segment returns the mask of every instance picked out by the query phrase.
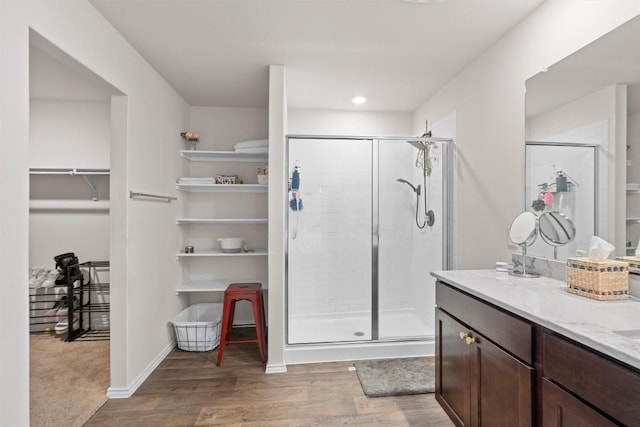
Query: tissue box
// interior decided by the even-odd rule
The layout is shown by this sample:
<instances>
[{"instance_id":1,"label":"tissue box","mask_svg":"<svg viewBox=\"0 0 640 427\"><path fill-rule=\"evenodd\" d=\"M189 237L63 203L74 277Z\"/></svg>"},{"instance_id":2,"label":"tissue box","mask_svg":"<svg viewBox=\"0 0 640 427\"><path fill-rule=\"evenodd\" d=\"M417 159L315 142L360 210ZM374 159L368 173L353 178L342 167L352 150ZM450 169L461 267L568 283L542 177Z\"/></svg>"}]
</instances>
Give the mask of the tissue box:
<instances>
[{"instance_id":1,"label":"tissue box","mask_svg":"<svg viewBox=\"0 0 640 427\"><path fill-rule=\"evenodd\" d=\"M629 264L626 262L607 259L602 260L580 257L567 259L567 278L568 292L580 295L589 298L597 300L616 300L628 298L628 284Z\"/></svg>"},{"instance_id":2,"label":"tissue box","mask_svg":"<svg viewBox=\"0 0 640 427\"><path fill-rule=\"evenodd\" d=\"M621 257L616 257L616 260L618 260L626 262L629 264L629 272L631 273L640 274L640 258L639 258L632 256L619 256Z\"/></svg>"}]
</instances>

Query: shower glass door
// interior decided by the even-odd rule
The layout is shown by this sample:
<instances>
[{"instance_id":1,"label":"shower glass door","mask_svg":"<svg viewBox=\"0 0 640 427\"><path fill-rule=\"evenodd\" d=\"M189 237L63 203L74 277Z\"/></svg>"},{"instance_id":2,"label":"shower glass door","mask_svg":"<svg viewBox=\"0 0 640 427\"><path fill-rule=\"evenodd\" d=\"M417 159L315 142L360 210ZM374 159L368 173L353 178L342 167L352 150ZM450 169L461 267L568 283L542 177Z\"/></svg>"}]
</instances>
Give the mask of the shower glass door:
<instances>
[{"instance_id":1,"label":"shower glass door","mask_svg":"<svg viewBox=\"0 0 640 427\"><path fill-rule=\"evenodd\" d=\"M288 141L288 167L291 177L296 167L300 177L294 181L298 191L290 191L288 212L287 269L287 343L292 344L372 340L372 232L373 220L372 216L373 192L372 188L373 158L373 141L364 139L316 139L291 137Z\"/></svg>"},{"instance_id":2,"label":"shower glass door","mask_svg":"<svg viewBox=\"0 0 640 427\"><path fill-rule=\"evenodd\" d=\"M446 207L444 195L444 173L447 156L447 145L440 142L434 142L426 145L419 141L387 140L381 139L378 143L379 156L378 169L378 280L377 286L378 340L396 340L417 339L434 336L434 318L435 296L434 280L429 272L443 269ZM426 215L431 210L433 221L431 225L431 215Z\"/></svg>"}]
</instances>

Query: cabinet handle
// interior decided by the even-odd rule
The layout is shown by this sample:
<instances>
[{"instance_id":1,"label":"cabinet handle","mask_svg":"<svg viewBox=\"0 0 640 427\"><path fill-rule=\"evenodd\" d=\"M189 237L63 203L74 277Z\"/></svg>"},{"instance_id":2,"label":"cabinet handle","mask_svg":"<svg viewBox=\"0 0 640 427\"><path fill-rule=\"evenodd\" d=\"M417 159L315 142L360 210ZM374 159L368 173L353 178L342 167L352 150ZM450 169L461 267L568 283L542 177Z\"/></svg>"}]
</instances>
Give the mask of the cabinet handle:
<instances>
[{"instance_id":1,"label":"cabinet handle","mask_svg":"<svg viewBox=\"0 0 640 427\"><path fill-rule=\"evenodd\" d=\"M464 332L461 331L459 334L460 339L464 340L467 339L468 339L469 335L468 333Z\"/></svg>"},{"instance_id":2,"label":"cabinet handle","mask_svg":"<svg viewBox=\"0 0 640 427\"><path fill-rule=\"evenodd\" d=\"M475 339L474 338L470 336L466 336L465 339L466 343L469 345L473 344L475 341Z\"/></svg>"}]
</instances>

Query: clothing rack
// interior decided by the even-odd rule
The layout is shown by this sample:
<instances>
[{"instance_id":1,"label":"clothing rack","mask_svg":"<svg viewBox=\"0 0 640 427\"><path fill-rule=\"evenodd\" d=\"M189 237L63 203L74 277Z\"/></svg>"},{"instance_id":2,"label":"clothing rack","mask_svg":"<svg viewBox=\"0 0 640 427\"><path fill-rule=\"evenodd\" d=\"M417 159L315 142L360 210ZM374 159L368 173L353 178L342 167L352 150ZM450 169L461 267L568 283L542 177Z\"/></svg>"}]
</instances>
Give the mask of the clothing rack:
<instances>
[{"instance_id":1,"label":"clothing rack","mask_svg":"<svg viewBox=\"0 0 640 427\"><path fill-rule=\"evenodd\" d=\"M169 203L174 200L178 199L175 197L163 195L159 195L147 193L138 192L130 191L130 193L129 197L133 199L157 199L165 201Z\"/></svg>"}]
</instances>

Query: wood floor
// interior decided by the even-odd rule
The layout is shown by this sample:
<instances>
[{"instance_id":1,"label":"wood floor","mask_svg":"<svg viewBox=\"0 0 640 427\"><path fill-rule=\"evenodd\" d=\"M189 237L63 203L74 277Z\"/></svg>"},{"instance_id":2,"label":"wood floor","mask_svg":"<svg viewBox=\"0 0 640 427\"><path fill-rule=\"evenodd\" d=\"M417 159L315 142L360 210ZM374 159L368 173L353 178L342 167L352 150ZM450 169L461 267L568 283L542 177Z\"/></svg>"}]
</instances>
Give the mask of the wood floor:
<instances>
[{"instance_id":1,"label":"wood floor","mask_svg":"<svg viewBox=\"0 0 640 427\"><path fill-rule=\"evenodd\" d=\"M217 351L203 353L174 350L150 376L130 399L109 399L84 426L234 426L241 427L336 426L341 425L364 426L449 426L453 425L436 401L433 394L406 396L369 398L364 395L355 372L347 370L353 362L341 362L288 366L288 373L266 375L255 344L226 346L222 366L215 367Z\"/></svg>"}]
</instances>

